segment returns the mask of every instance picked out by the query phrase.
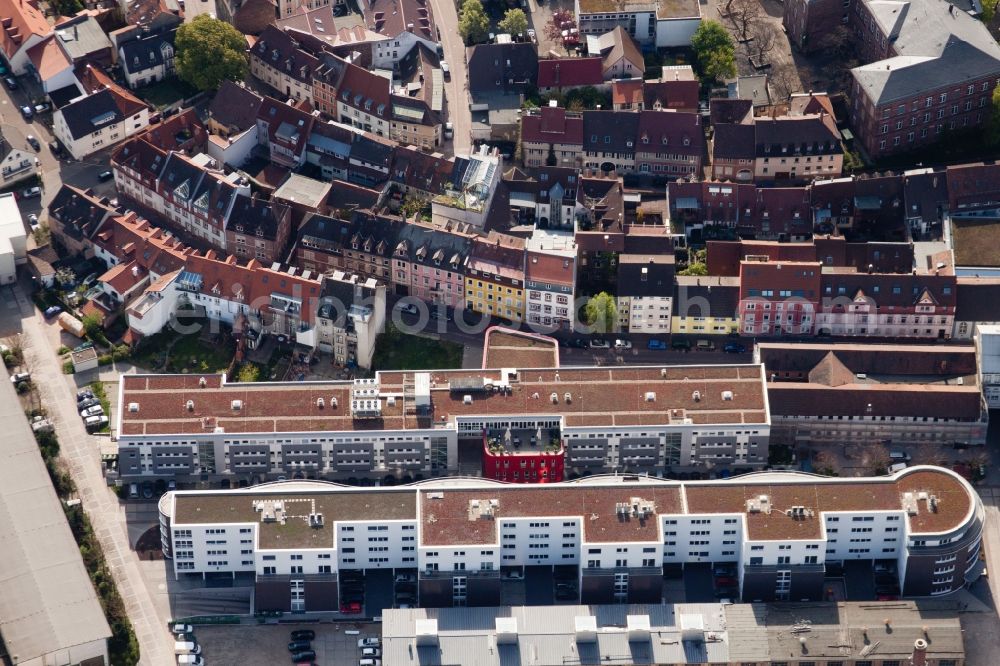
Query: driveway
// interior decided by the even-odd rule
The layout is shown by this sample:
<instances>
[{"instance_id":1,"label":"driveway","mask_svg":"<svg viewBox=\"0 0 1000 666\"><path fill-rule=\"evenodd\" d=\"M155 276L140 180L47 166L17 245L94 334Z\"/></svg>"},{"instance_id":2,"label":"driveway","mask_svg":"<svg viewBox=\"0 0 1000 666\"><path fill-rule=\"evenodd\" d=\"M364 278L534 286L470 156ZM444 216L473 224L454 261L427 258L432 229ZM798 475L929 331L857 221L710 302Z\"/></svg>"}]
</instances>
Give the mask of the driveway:
<instances>
[{"instance_id":1,"label":"driveway","mask_svg":"<svg viewBox=\"0 0 1000 666\"><path fill-rule=\"evenodd\" d=\"M173 663L166 626L158 619L156 610L144 584L135 554L130 548L125 512L117 497L107 486L102 472L99 449L87 433L76 411L74 387L67 376L63 375L61 363L54 351L50 329L54 324L45 322L18 284L0 290L0 300L16 299L24 349L42 399L55 426L61 448L61 456L68 466L84 508L93 526L138 639L141 652L140 664L154 666Z\"/></svg>"},{"instance_id":2,"label":"driveway","mask_svg":"<svg viewBox=\"0 0 1000 666\"><path fill-rule=\"evenodd\" d=\"M454 0L430 0L445 57L451 73L450 80L445 82L445 87L449 119L453 124L454 136L450 149L446 143L442 147L442 153L468 154L471 148L471 119L465 46L458 29L457 9Z\"/></svg>"}]
</instances>

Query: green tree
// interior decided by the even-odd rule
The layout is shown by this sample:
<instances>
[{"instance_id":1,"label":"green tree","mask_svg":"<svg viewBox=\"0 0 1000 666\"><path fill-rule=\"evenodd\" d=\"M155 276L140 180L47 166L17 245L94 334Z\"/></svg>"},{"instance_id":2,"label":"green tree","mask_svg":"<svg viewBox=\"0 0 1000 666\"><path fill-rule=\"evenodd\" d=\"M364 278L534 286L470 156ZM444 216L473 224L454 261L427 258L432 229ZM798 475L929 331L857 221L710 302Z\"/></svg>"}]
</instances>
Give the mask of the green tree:
<instances>
[{"instance_id":1,"label":"green tree","mask_svg":"<svg viewBox=\"0 0 1000 666\"><path fill-rule=\"evenodd\" d=\"M584 308L584 315L587 323L598 333L606 333L614 330L618 319L618 312L615 298L606 292L601 292L588 300Z\"/></svg>"},{"instance_id":2,"label":"green tree","mask_svg":"<svg viewBox=\"0 0 1000 666\"><path fill-rule=\"evenodd\" d=\"M73 16L84 8L80 0L52 0L51 5L54 10L61 16Z\"/></svg>"},{"instance_id":3,"label":"green tree","mask_svg":"<svg viewBox=\"0 0 1000 666\"><path fill-rule=\"evenodd\" d=\"M88 338L92 341L97 342L105 338L102 326L100 320L97 315L91 314L83 317L81 321L84 327L85 332Z\"/></svg>"},{"instance_id":4,"label":"green tree","mask_svg":"<svg viewBox=\"0 0 1000 666\"><path fill-rule=\"evenodd\" d=\"M518 7L513 9L508 9L505 14L503 19L499 21L498 28L501 32L510 34L514 36L527 34L528 22L524 11Z\"/></svg>"},{"instance_id":5,"label":"green tree","mask_svg":"<svg viewBox=\"0 0 1000 666\"><path fill-rule=\"evenodd\" d=\"M223 80L242 80L246 74L247 66L245 51L247 47L245 39L232 25L203 13L190 22L183 24L177 31L175 39L176 56L175 65L179 76L182 80L203 91L216 90Z\"/></svg>"},{"instance_id":6,"label":"green tree","mask_svg":"<svg viewBox=\"0 0 1000 666\"><path fill-rule=\"evenodd\" d=\"M716 20L703 21L693 35L691 41L697 65L703 77L711 81L721 81L736 75L735 56L735 47L730 36L723 26Z\"/></svg>"},{"instance_id":7,"label":"green tree","mask_svg":"<svg viewBox=\"0 0 1000 666\"><path fill-rule=\"evenodd\" d=\"M484 41L489 33L489 19L484 10L480 0L466 0L462 5L459 20L459 31L465 43L472 44Z\"/></svg>"},{"instance_id":8,"label":"green tree","mask_svg":"<svg viewBox=\"0 0 1000 666\"><path fill-rule=\"evenodd\" d=\"M260 374L260 368L256 364L248 362L242 365L238 373L237 378L239 382L257 382Z\"/></svg>"},{"instance_id":9,"label":"green tree","mask_svg":"<svg viewBox=\"0 0 1000 666\"><path fill-rule=\"evenodd\" d=\"M693 276L704 276L708 275L707 267L705 263L699 262L695 262L690 264L687 268L678 272L678 275Z\"/></svg>"},{"instance_id":10,"label":"green tree","mask_svg":"<svg viewBox=\"0 0 1000 666\"><path fill-rule=\"evenodd\" d=\"M990 121L990 138L993 143L1000 143L1000 86L993 89L992 98L992 107Z\"/></svg>"}]
</instances>

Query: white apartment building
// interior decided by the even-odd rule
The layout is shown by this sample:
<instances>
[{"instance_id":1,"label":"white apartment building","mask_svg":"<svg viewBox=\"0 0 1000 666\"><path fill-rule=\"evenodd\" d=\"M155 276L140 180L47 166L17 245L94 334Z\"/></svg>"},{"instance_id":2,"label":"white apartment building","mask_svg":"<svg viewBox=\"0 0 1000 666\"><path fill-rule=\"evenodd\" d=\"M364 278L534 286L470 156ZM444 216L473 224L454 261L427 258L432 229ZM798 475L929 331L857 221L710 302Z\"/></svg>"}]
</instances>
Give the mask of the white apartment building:
<instances>
[{"instance_id":1,"label":"white apartment building","mask_svg":"<svg viewBox=\"0 0 1000 666\"><path fill-rule=\"evenodd\" d=\"M963 588L981 574L980 552L984 511L976 491L959 475L945 468L917 466L883 477L845 479L784 472L766 472L728 480L680 482L637 476L598 476L557 484L515 486L484 479L438 479L396 488L359 488L312 481L279 482L238 491L186 491L164 494L159 503L163 552L173 560L175 574L242 573L256 576L256 610L338 610L341 572L384 569L412 571L417 577L419 606L499 606L502 576L534 566L575 565L580 603L661 603L663 566L697 563L727 564L734 572L734 583L745 601L822 600L826 564L868 560L894 573L905 596L941 596Z\"/></svg>"},{"instance_id":2,"label":"white apartment building","mask_svg":"<svg viewBox=\"0 0 1000 666\"><path fill-rule=\"evenodd\" d=\"M0 285L16 282L16 266L25 264L27 260L26 233L14 192L0 194Z\"/></svg>"},{"instance_id":3,"label":"white apartment building","mask_svg":"<svg viewBox=\"0 0 1000 666\"><path fill-rule=\"evenodd\" d=\"M252 482L282 478L338 478L395 474L440 474L457 469L458 439L481 441L484 434L520 430L539 434L538 441L560 440L566 451L566 466L579 472L614 471L661 474L664 469L761 469L766 463L770 427L762 367L752 365L708 366L514 369L484 370L474 377L458 369L426 372L381 371L371 380L235 384L222 375L128 375L121 384L118 397L119 471L123 479L174 478L179 480L242 479Z\"/></svg>"},{"instance_id":4,"label":"white apartment building","mask_svg":"<svg viewBox=\"0 0 1000 666\"><path fill-rule=\"evenodd\" d=\"M668 335L671 330L671 320L673 299L674 269L674 258L672 254L664 255L621 254L618 261L618 284L617 288L620 323L624 329L632 333Z\"/></svg>"},{"instance_id":5,"label":"white apartment building","mask_svg":"<svg viewBox=\"0 0 1000 666\"><path fill-rule=\"evenodd\" d=\"M991 409L1000 408L1000 325L977 325L975 338L979 368L980 380L987 407Z\"/></svg>"},{"instance_id":6,"label":"white apartment building","mask_svg":"<svg viewBox=\"0 0 1000 666\"><path fill-rule=\"evenodd\" d=\"M573 330L577 315L575 309L576 257L576 244L572 233L536 229L526 244L525 267L525 283L526 321L530 324L558 330Z\"/></svg>"}]
</instances>

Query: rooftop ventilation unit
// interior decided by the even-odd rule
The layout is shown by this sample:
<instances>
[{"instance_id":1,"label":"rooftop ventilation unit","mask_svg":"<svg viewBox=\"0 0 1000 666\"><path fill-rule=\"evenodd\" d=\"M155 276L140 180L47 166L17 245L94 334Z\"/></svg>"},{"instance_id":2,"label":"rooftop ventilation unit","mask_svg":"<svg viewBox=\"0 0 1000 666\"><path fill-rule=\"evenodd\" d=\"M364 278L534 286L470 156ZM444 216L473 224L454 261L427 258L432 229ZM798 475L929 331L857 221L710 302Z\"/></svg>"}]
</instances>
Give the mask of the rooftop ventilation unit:
<instances>
[{"instance_id":1,"label":"rooftop ventilation unit","mask_svg":"<svg viewBox=\"0 0 1000 666\"><path fill-rule=\"evenodd\" d=\"M696 402L700 402L701 398L701 394L700 391L694 391L692 394L692 399Z\"/></svg>"},{"instance_id":2,"label":"rooftop ventilation unit","mask_svg":"<svg viewBox=\"0 0 1000 666\"><path fill-rule=\"evenodd\" d=\"M427 494L427 498L430 499L441 499L445 498L443 492L431 492Z\"/></svg>"},{"instance_id":3,"label":"rooftop ventilation unit","mask_svg":"<svg viewBox=\"0 0 1000 666\"><path fill-rule=\"evenodd\" d=\"M128 411L132 413L138 413L139 411L139 403L137 402L130 402L128 405Z\"/></svg>"},{"instance_id":4,"label":"rooftop ventilation unit","mask_svg":"<svg viewBox=\"0 0 1000 666\"><path fill-rule=\"evenodd\" d=\"M318 529L324 527L324 517L322 513L309 513L309 524L311 528Z\"/></svg>"},{"instance_id":5,"label":"rooftop ventilation unit","mask_svg":"<svg viewBox=\"0 0 1000 666\"><path fill-rule=\"evenodd\" d=\"M201 388L205 388L207 386L207 382L206 378L203 376L199 378L199 385Z\"/></svg>"},{"instance_id":6,"label":"rooftop ventilation unit","mask_svg":"<svg viewBox=\"0 0 1000 666\"><path fill-rule=\"evenodd\" d=\"M463 404L468 405L469 405L473 404L473 400L472 395L463 395Z\"/></svg>"},{"instance_id":7,"label":"rooftop ventilation unit","mask_svg":"<svg viewBox=\"0 0 1000 666\"><path fill-rule=\"evenodd\" d=\"M518 629L516 617L495 617L496 637L496 641L498 645L511 644L517 644L518 640Z\"/></svg>"},{"instance_id":8,"label":"rooftop ventilation unit","mask_svg":"<svg viewBox=\"0 0 1000 666\"><path fill-rule=\"evenodd\" d=\"M597 639L597 621L596 616L590 615L585 616L574 616L575 637L577 642L584 643L594 643Z\"/></svg>"},{"instance_id":9,"label":"rooftop ventilation unit","mask_svg":"<svg viewBox=\"0 0 1000 666\"><path fill-rule=\"evenodd\" d=\"M193 411L194 409L194 401L192 400L187 400L186 403L186 407L187 411Z\"/></svg>"},{"instance_id":10,"label":"rooftop ventilation unit","mask_svg":"<svg viewBox=\"0 0 1000 666\"><path fill-rule=\"evenodd\" d=\"M650 621L649 615L628 615L626 619L626 623L628 638L628 642L648 642L651 636Z\"/></svg>"},{"instance_id":11,"label":"rooftop ventilation unit","mask_svg":"<svg viewBox=\"0 0 1000 666\"><path fill-rule=\"evenodd\" d=\"M550 399L553 404L558 404L558 395L555 391L550 394Z\"/></svg>"},{"instance_id":12,"label":"rooftop ventilation unit","mask_svg":"<svg viewBox=\"0 0 1000 666\"><path fill-rule=\"evenodd\" d=\"M667 369L665 368L661 368L660 373L661 378L666 378L667 374Z\"/></svg>"},{"instance_id":13,"label":"rooftop ventilation unit","mask_svg":"<svg viewBox=\"0 0 1000 666\"><path fill-rule=\"evenodd\" d=\"M647 402L655 402L656 400L656 393L654 392L646 392L644 395L644 400Z\"/></svg>"},{"instance_id":14,"label":"rooftop ventilation unit","mask_svg":"<svg viewBox=\"0 0 1000 666\"><path fill-rule=\"evenodd\" d=\"M325 402L324 398L320 397L316 399L316 406L321 409L325 407Z\"/></svg>"},{"instance_id":15,"label":"rooftop ventilation unit","mask_svg":"<svg viewBox=\"0 0 1000 666\"><path fill-rule=\"evenodd\" d=\"M572 395L569 391L564 394L564 400L567 404L572 402Z\"/></svg>"},{"instance_id":16,"label":"rooftop ventilation unit","mask_svg":"<svg viewBox=\"0 0 1000 666\"><path fill-rule=\"evenodd\" d=\"M334 407L334 409L338 407L338 401L337 397L333 396L330 400L330 404L333 409Z\"/></svg>"},{"instance_id":17,"label":"rooftop ventilation unit","mask_svg":"<svg viewBox=\"0 0 1000 666\"><path fill-rule=\"evenodd\" d=\"M429 646L436 646L439 644L438 633L438 623L437 619L415 619L415 642L418 647Z\"/></svg>"},{"instance_id":18,"label":"rooftop ventilation unit","mask_svg":"<svg viewBox=\"0 0 1000 666\"><path fill-rule=\"evenodd\" d=\"M243 405L243 404L242 400L232 400L231 405L232 410L234 411L238 411L242 409Z\"/></svg>"},{"instance_id":19,"label":"rooftop ventilation unit","mask_svg":"<svg viewBox=\"0 0 1000 666\"><path fill-rule=\"evenodd\" d=\"M727 390L722 392L721 396L723 401L732 401L734 396L732 391Z\"/></svg>"}]
</instances>

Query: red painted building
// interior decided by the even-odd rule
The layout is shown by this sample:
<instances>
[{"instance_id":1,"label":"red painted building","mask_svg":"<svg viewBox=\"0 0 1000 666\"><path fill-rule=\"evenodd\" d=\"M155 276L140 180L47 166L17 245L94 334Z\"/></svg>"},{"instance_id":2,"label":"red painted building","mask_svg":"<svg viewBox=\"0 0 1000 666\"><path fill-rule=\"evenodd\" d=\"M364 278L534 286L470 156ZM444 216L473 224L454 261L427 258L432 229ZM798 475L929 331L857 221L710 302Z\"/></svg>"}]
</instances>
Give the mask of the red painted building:
<instances>
[{"instance_id":1,"label":"red painted building","mask_svg":"<svg viewBox=\"0 0 1000 666\"><path fill-rule=\"evenodd\" d=\"M515 483L552 483L562 481L564 477L564 448L561 444L557 450L547 452L543 446L532 447L525 446L526 451L495 444L491 447L489 437L484 437L482 470L485 478Z\"/></svg>"},{"instance_id":2,"label":"red painted building","mask_svg":"<svg viewBox=\"0 0 1000 666\"><path fill-rule=\"evenodd\" d=\"M757 336L812 334L820 298L821 276L821 264L817 262L772 262L763 257L750 256L740 263L740 291L739 314L743 334Z\"/></svg>"}]
</instances>

